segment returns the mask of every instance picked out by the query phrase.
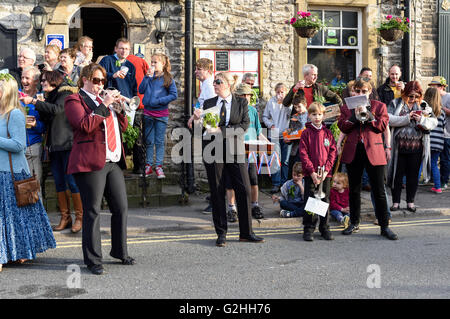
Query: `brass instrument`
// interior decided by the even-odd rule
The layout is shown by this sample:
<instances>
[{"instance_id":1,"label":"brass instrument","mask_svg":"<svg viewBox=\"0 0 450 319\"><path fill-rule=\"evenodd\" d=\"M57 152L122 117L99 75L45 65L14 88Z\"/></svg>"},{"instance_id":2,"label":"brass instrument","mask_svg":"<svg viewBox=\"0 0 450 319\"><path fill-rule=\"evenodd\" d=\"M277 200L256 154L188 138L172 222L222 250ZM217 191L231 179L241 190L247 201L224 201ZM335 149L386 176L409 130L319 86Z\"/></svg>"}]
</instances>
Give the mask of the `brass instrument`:
<instances>
[{"instance_id":1,"label":"brass instrument","mask_svg":"<svg viewBox=\"0 0 450 319\"><path fill-rule=\"evenodd\" d=\"M319 166L318 168L317 175L318 173L318 178L320 178L320 182L321 181L319 185L315 187L314 196L316 198L321 200L322 199L326 197L326 195L323 191L323 175L325 170L325 166Z\"/></svg>"}]
</instances>

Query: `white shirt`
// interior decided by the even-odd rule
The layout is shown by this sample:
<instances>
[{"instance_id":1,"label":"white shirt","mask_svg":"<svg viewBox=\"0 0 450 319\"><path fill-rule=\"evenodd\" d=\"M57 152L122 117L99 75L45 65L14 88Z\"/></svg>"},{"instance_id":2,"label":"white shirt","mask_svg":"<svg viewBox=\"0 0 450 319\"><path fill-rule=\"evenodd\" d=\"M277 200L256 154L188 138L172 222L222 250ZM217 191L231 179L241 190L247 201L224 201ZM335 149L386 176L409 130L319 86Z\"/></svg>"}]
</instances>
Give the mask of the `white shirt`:
<instances>
[{"instance_id":1,"label":"white shirt","mask_svg":"<svg viewBox=\"0 0 450 319\"><path fill-rule=\"evenodd\" d=\"M225 100L226 104L225 103L226 111L226 115L225 126L227 126L229 122L230 118L231 111L232 95L230 94L229 96L224 99L219 96L217 101L216 106L218 106L222 107L222 101Z\"/></svg>"},{"instance_id":2,"label":"white shirt","mask_svg":"<svg viewBox=\"0 0 450 319\"><path fill-rule=\"evenodd\" d=\"M106 117L103 121L105 129L105 136L106 158L106 162L119 162L121 157L121 145L120 132L119 125L116 113L112 108L110 105L109 109L113 117L114 128L116 141L116 148L113 152L109 150L108 145L107 138L108 134L106 122ZM82 90L93 100L97 107L100 103L96 100L96 96L87 91L82 88L81 90Z\"/></svg>"},{"instance_id":3,"label":"white shirt","mask_svg":"<svg viewBox=\"0 0 450 319\"><path fill-rule=\"evenodd\" d=\"M203 109L203 104L205 100L215 97L216 95L213 85L213 80L214 80L212 76L211 76L200 83L200 94L198 98L198 101L201 109Z\"/></svg>"}]
</instances>

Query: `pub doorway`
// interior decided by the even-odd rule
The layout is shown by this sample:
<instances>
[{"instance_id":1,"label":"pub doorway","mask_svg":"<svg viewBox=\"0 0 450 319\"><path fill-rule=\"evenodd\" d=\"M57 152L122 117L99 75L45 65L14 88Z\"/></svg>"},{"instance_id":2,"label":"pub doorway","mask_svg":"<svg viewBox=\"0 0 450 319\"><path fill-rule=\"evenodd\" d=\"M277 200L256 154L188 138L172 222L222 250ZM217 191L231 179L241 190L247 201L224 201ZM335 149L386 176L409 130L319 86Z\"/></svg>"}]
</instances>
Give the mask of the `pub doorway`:
<instances>
[{"instance_id":1,"label":"pub doorway","mask_svg":"<svg viewBox=\"0 0 450 319\"><path fill-rule=\"evenodd\" d=\"M94 40L93 57L94 63L100 56L110 55L114 53L114 47L117 39L121 37L127 37L127 23L121 14L113 8L107 7L82 7L72 17L69 24L69 46L73 47L81 36L89 36Z\"/></svg>"}]
</instances>

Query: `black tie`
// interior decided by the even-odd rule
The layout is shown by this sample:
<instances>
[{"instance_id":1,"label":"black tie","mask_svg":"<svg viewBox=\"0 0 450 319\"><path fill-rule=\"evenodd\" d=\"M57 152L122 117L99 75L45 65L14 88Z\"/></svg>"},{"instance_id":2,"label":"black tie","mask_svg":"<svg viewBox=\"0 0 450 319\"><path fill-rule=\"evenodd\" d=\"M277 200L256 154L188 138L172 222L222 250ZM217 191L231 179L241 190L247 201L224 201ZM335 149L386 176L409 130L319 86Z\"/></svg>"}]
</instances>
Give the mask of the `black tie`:
<instances>
[{"instance_id":1,"label":"black tie","mask_svg":"<svg viewBox=\"0 0 450 319\"><path fill-rule=\"evenodd\" d=\"M220 113L220 122L219 126L225 126L226 122L227 113L226 106L226 101L224 100L222 100L222 107Z\"/></svg>"}]
</instances>

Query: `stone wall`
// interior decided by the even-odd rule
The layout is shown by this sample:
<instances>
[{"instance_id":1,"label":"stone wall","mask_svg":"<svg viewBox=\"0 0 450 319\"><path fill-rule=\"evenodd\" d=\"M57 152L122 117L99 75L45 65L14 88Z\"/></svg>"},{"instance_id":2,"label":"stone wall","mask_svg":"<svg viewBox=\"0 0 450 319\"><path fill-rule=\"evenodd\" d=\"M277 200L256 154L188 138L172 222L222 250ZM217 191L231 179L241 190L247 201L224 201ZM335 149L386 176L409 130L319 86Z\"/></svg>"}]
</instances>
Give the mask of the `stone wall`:
<instances>
[{"instance_id":1,"label":"stone wall","mask_svg":"<svg viewBox=\"0 0 450 319\"><path fill-rule=\"evenodd\" d=\"M438 1L434 0L425 0L423 1L410 1L411 5L411 31L408 36L410 37L410 60L411 80L416 79L421 82L425 88L431 77L437 74L437 57L438 35L438 11L437 9ZM383 82L386 78L390 66L395 63L401 64L402 60L402 50L401 52L402 41L400 40L393 42L386 42L380 38L380 45L387 46L389 52L388 57L381 60L380 77ZM396 16L402 16L402 11L398 9L396 0L384 1L380 8L382 18L388 14Z\"/></svg>"},{"instance_id":2,"label":"stone wall","mask_svg":"<svg viewBox=\"0 0 450 319\"><path fill-rule=\"evenodd\" d=\"M293 31L290 26L285 25L284 21L291 18L294 13L294 3L290 0L257 0L253 1L237 0L224 0L218 1L196 0L194 21L195 37L194 44L196 48L206 48L210 47L231 48L259 49L263 51L263 84L264 100L269 99L274 93L274 87L279 82L283 82L289 85L294 81L293 62L294 62Z\"/></svg>"}]
</instances>

